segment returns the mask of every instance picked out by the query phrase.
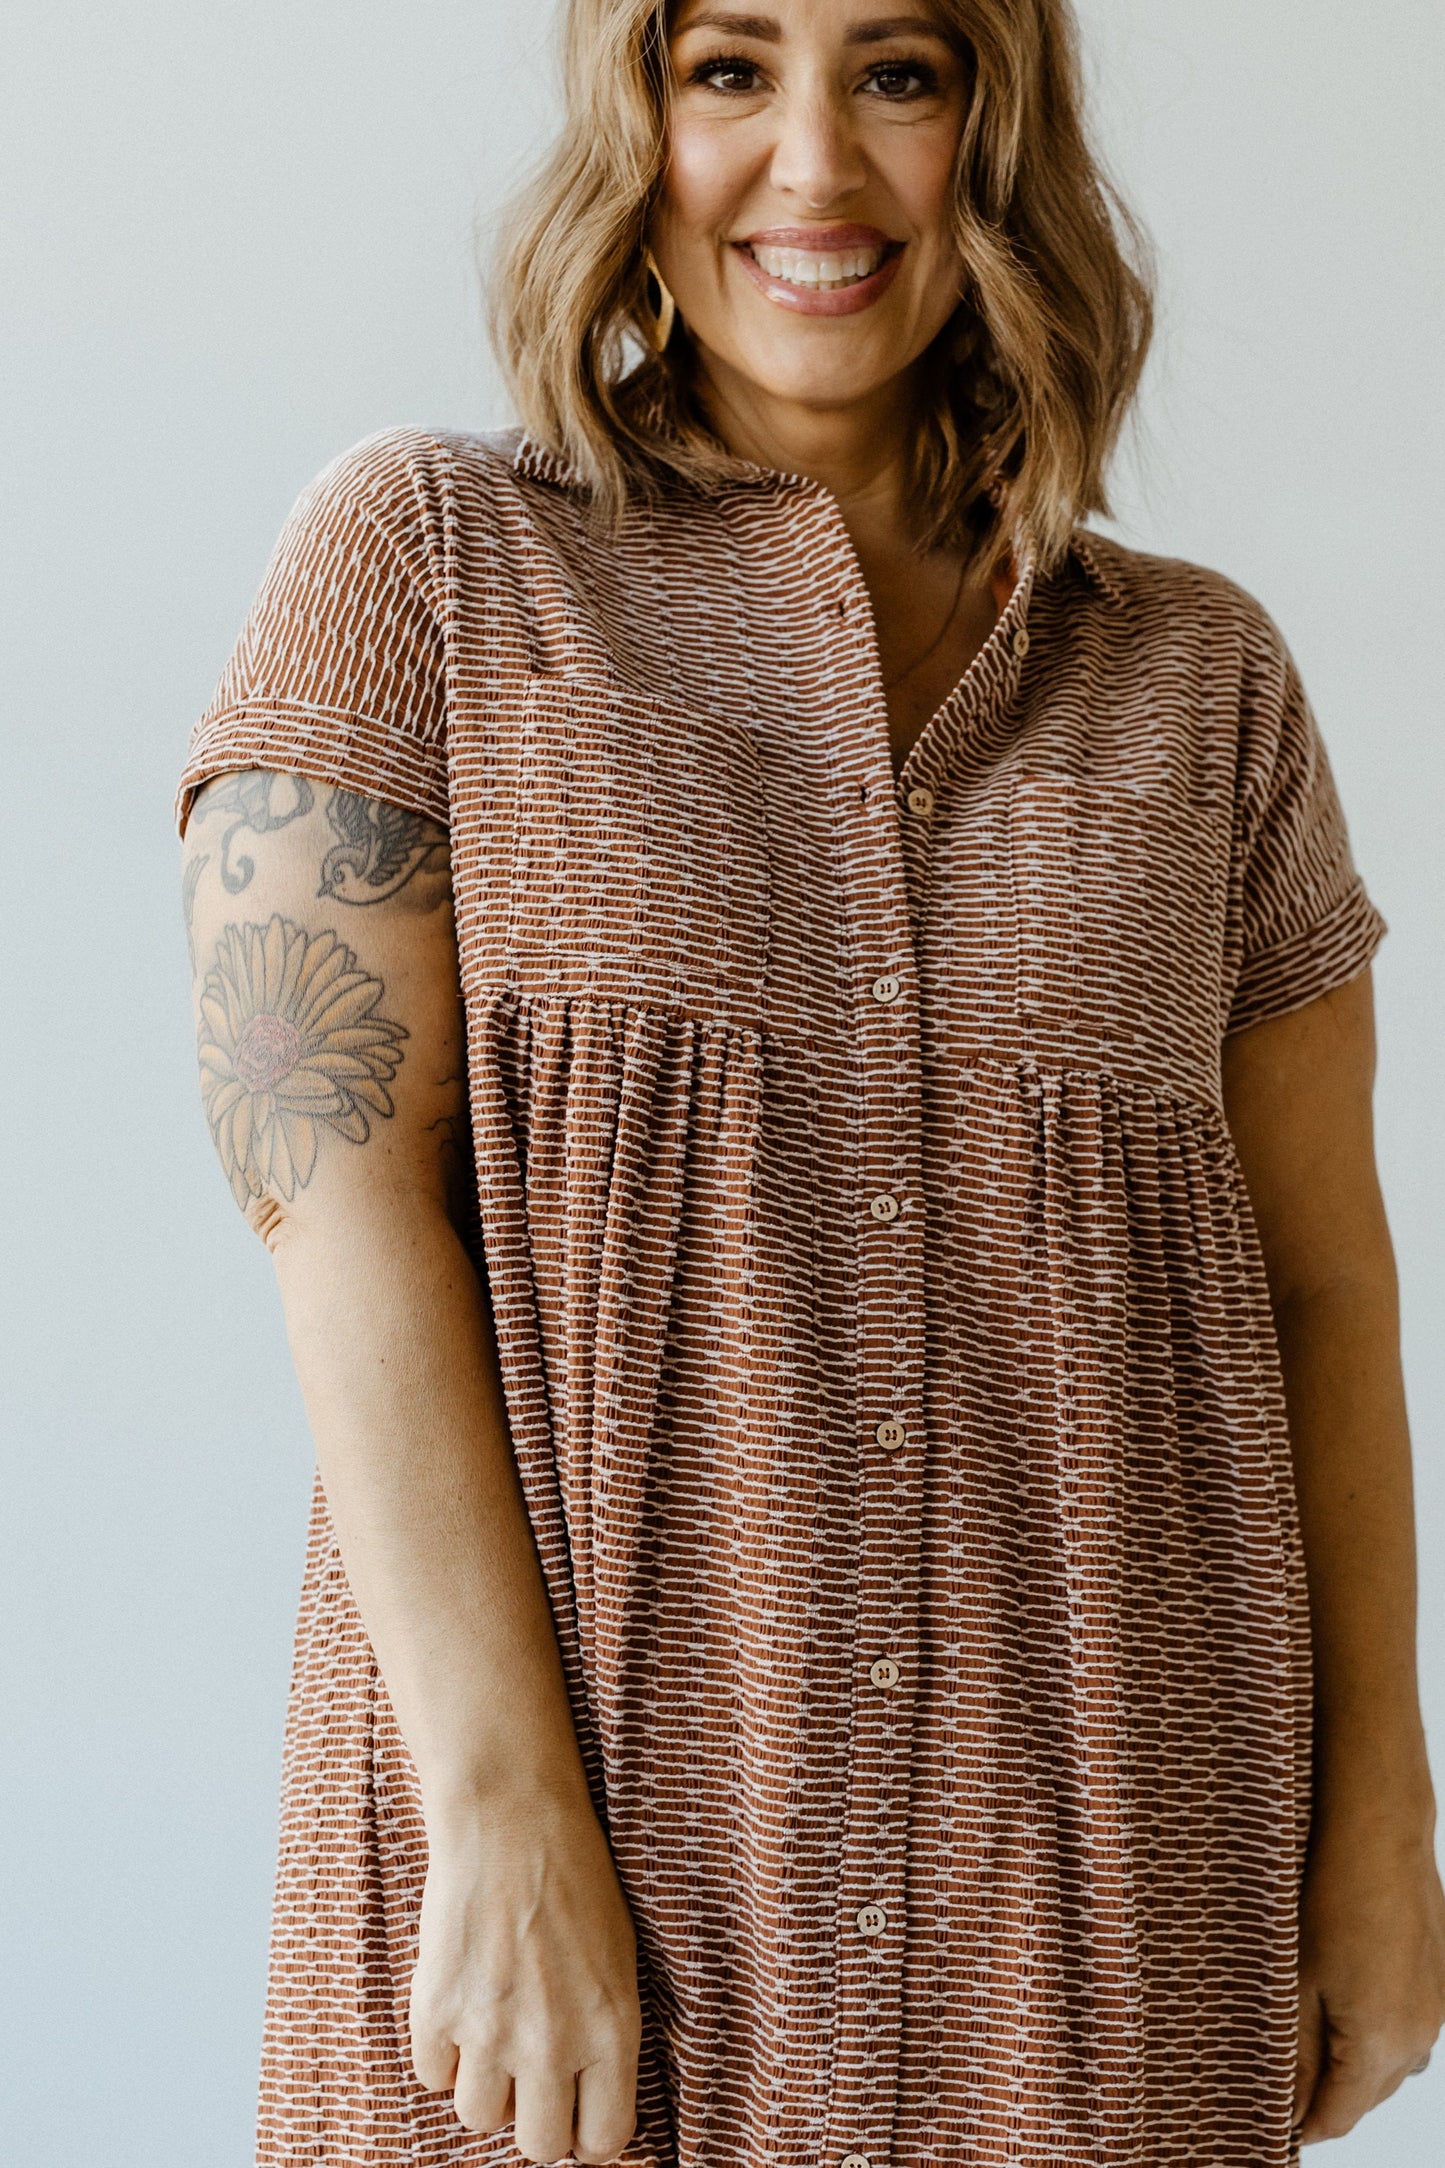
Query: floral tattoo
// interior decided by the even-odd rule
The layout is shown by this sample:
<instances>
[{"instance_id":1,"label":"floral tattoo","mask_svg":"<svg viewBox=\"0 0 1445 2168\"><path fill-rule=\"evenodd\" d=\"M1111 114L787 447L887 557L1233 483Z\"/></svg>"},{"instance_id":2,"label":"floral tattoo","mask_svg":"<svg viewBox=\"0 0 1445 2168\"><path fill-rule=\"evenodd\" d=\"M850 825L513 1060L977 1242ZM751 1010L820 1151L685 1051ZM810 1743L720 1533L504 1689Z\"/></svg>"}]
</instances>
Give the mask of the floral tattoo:
<instances>
[{"instance_id":1,"label":"floral tattoo","mask_svg":"<svg viewBox=\"0 0 1445 2168\"><path fill-rule=\"evenodd\" d=\"M391 1118L395 1108L388 1088L401 1064L405 1027L376 1014L384 983L359 968L355 954L330 931L312 935L277 913L265 924L227 925L200 997L199 1054L203 1099L214 1142L239 1205L261 1196L268 1184L287 1201L312 1178L320 1136L328 1130L358 1145L368 1141L372 1118Z\"/></svg>"},{"instance_id":2,"label":"floral tattoo","mask_svg":"<svg viewBox=\"0 0 1445 2168\"><path fill-rule=\"evenodd\" d=\"M231 848L236 836L246 830L259 836L273 833L309 813L315 798L311 783L302 775L249 769L224 775L209 784L197 799L195 814L202 819L222 815L228 822L220 849L220 872L223 885L230 894L240 894L249 884L255 872L254 860L242 853L232 862Z\"/></svg>"}]
</instances>

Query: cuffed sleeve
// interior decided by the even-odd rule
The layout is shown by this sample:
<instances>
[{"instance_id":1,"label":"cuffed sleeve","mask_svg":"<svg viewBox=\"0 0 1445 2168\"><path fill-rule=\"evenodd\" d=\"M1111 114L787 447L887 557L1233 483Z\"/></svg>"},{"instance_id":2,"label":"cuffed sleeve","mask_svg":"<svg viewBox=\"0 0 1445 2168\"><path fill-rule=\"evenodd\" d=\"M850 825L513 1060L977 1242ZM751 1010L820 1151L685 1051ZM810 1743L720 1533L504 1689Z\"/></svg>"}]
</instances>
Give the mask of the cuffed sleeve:
<instances>
[{"instance_id":1,"label":"cuffed sleeve","mask_svg":"<svg viewBox=\"0 0 1445 2168\"><path fill-rule=\"evenodd\" d=\"M1352 979L1367 966L1389 928L1367 893L1353 856L1350 837L1324 740L1292 658L1268 620L1242 723L1239 797L1232 882L1234 979L1227 1007L1226 1035L1301 1007Z\"/></svg>"},{"instance_id":2,"label":"cuffed sleeve","mask_svg":"<svg viewBox=\"0 0 1445 2168\"><path fill-rule=\"evenodd\" d=\"M176 819L182 834L198 787L216 773L249 767L294 771L406 806L444 824L448 818L445 615L448 584L440 448L414 431L392 431L368 440L335 460L303 491L282 529L261 585L211 703L194 726L176 800Z\"/></svg>"}]
</instances>

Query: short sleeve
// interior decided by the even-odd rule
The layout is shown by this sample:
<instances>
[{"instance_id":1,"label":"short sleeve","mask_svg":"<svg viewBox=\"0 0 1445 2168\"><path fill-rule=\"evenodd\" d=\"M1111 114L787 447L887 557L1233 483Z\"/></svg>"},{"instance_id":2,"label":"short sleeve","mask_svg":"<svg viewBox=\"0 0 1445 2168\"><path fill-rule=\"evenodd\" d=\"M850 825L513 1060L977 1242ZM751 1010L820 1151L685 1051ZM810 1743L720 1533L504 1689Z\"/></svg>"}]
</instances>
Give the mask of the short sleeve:
<instances>
[{"instance_id":1,"label":"short sleeve","mask_svg":"<svg viewBox=\"0 0 1445 2168\"><path fill-rule=\"evenodd\" d=\"M1350 838L1327 750L1293 660L1275 628L1266 619L1248 685L1242 728L1232 893L1236 974L1227 1012L1226 1035L1301 1007L1354 978L1368 965L1388 928L1366 891L1353 857Z\"/></svg>"},{"instance_id":2,"label":"short sleeve","mask_svg":"<svg viewBox=\"0 0 1445 2168\"><path fill-rule=\"evenodd\" d=\"M400 804L443 823L447 821L445 597L448 589L440 444L415 432L391 431L367 440L336 460L305 489L285 522L255 600L209 705L192 731L175 807L182 833L197 789L210 777L228 769L259 767L295 771Z\"/></svg>"}]
</instances>

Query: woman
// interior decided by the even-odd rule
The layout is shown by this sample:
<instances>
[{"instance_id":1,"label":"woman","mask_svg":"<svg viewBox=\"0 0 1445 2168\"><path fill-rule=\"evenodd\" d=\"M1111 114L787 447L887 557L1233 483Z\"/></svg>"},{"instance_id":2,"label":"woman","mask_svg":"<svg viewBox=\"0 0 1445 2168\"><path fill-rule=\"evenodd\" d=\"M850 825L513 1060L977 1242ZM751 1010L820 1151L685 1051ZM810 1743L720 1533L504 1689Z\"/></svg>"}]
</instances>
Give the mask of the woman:
<instances>
[{"instance_id":1,"label":"woman","mask_svg":"<svg viewBox=\"0 0 1445 2168\"><path fill-rule=\"evenodd\" d=\"M515 225L497 315L526 433L377 436L336 462L299 501L186 768L180 799L206 1113L239 1204L272 1250L320 1463L290 1720L259 2156L265 2163L579 2161L903 2168L924 2162L1275 2165L1350 2125L1427 2057L1445 2009L1445 1928L1413 1663L1413 1532L1391 1252L1372 1161L1370 960L1385 927L1360 884L1323 745L1281 636L1236 586L1083 532L1147 345L1148 301L1082 137L1072 29L1063 0L767 0L756 17L696 1L572 0L568 130Z\"/></svg>"}]
</instances>

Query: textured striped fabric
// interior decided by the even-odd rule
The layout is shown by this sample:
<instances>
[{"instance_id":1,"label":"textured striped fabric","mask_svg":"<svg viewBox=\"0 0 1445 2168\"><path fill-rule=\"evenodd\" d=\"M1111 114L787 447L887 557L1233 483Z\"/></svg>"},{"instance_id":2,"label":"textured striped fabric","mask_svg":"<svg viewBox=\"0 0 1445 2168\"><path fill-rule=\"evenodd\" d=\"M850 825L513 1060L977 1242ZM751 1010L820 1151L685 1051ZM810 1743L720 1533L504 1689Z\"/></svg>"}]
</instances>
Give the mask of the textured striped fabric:
<instances>
[{"instance_id":1,"label":"textured striped fabric","mask_svg":"<svg viewBox=\"0 0 1445 2168\"><path fill-rule=\"evenodd\" d=\"M1290 2161L1296 1888L1309 1807L1307 1609L1278 1358L1257 1236L1220 1102L1223 1036L1309 1001L1363 970L1385 929L1358 879L1325 751L1284 644L1262 609L1220 576L1081 534L1061 570L1022 573L987 646L894 776L868 596L834 499L818 484L746 467L595 533L574 478L529 440L391 432L342 457L301 498L190 756L182 787L244 764L301 769L451 823L482 1233L512 1431L592 1784L638 1925L645 1997L638 2168L1277 2167ZM262 2163L514 2163L510 2136L471 2137L411 2079L404 2023L425 1856L415 1780L317 1497L292 1694L261 2116Z\"/></svg>"}]
</instances>

